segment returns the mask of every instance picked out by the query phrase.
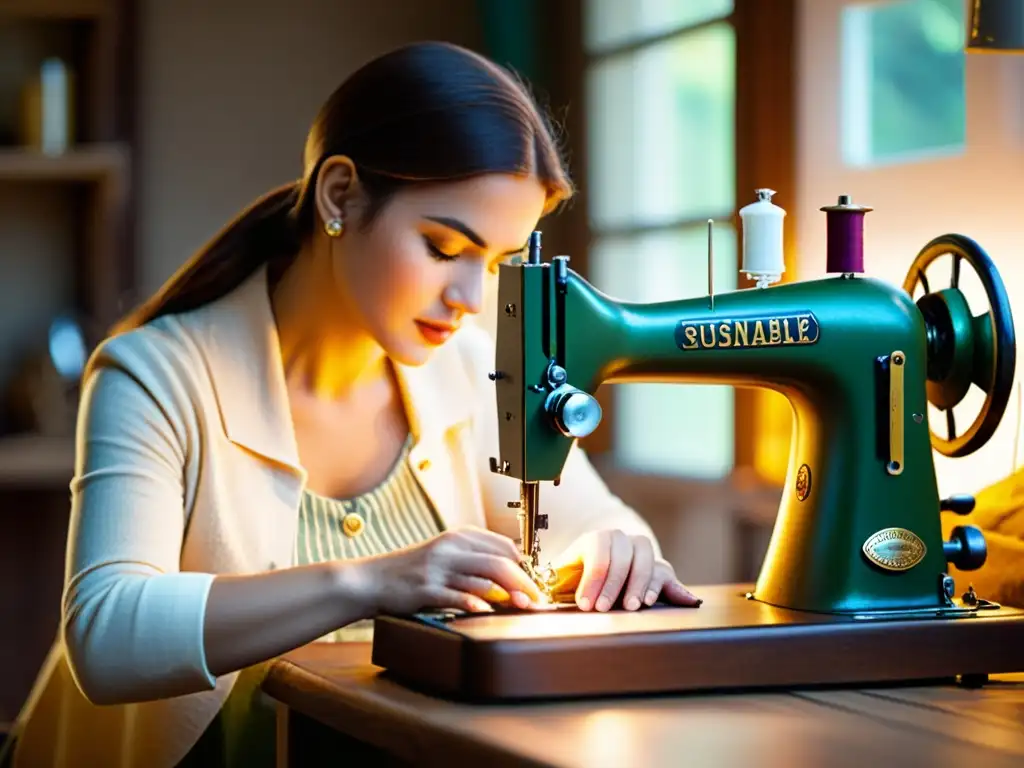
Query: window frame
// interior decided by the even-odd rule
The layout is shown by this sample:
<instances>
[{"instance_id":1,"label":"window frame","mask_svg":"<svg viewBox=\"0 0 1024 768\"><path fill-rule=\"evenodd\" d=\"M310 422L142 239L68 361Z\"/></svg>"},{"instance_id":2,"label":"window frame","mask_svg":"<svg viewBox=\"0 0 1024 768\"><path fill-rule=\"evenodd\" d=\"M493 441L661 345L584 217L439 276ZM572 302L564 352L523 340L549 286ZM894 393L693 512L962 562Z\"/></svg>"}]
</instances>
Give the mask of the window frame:
<instances>
[{"instance_id":1,"label":"window frame","mask_svg":"<svg viewBox=\"0 0 1024 768\"><path fill-rule=\"evenodd\" d=\"M731 15L700 22L591 53L584 46L584 0L568 0L551 4L551 12L543 16L541 42L550 53L547 62L547 82L552 104L564 106L554 116L565 129L570 168L578 188L577 200L558 216L549 239L546 225L546 242L553 244L556 252L570 254L572 268L586 278L589 273L589 248L596 234L591 227L587 194L587 136L586 79L591 66L606 58L638 50L723 21L732 24L736 34L735 177L735 206L729 219L742 242L738 209L752 200L755 188L769 186L778 191L773 201L787 210L784 242L787 280L795 275L795 245L797 229L796 150L798 34L798 0L773 0L772 4L737 0ZM735 451L732 475L723 481L745 485L757 480L754 468L755 445L762 431L758 418L761 402L758 390L736 388L734 397ZM612 450L615 418L613 384L595 393L606 415L596 431L580 443L598 466L610 474L629 478L646 474L617 468ZM706 221L706 217L641 227L602 231L600 235L627 233L631 234ZM670 486L704 485L708 482L682 475L668 479ZM741 289L753 284L740 274L736 286Z\"/></svg>"}]
</instances>

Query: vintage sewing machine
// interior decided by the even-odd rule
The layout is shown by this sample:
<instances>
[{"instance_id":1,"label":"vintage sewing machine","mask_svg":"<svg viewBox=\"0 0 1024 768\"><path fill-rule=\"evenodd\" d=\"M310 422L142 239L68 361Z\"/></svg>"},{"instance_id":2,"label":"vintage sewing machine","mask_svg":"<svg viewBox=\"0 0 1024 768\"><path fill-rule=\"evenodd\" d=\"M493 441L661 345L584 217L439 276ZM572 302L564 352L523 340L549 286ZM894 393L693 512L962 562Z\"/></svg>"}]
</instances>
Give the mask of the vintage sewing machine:
<instances>
[{"instance_id":1,"label":"vintage sewing machine","mask_svg":"<svg viewBox=\"0 0 1024 768\"><path fill-rule=\"evenodd\" d=\"M743 216L743 268L757 286L716 295L710 282L707 296L652 304L624 303L597 290L569 268L566 256L543 263L536 235L526 262L501 266L495 373L501 449L491 469L521 481L521 545L527 568L544 582L543 529L560 524L543 515L543 483L557 482L573 443L596 429L602 413L593 393L604 383L659 381L768 387L786 395L796 415L789 468L774 529L757 584L694 587L705 601L700 608L657 606L636 612L585 613L572 608L541 613L472 616L448 614L380 618L376 621L373 660L401 682L443 695L481 700L959 678L982 682L988 674L1024 670L1024 611L997 605L949 576L949 563L964 572L981 567L986 559L985 539L978 529L962 525L944 542L939 510L967 514L974 508L971 497L939 498L932 450L951 457L970 454L990 439L1006 408L1015 375L1015 338L1009 300L994 263L972 239L954 234L935 238L916 256L901 288L863 275L863 208L844 196L827 211L827 277L782 284L782 211L771 203L769 190L761 190ZM951 414L973 383L987 394L975 422L959 435ZM989 311L974 314L959 286L963 267L974 269L988 297ZM927 268L945 255L951 258L950 287L930 285ZM941 435L931 432L928 402L950 416Z\"/></svg>"}]
</instances>

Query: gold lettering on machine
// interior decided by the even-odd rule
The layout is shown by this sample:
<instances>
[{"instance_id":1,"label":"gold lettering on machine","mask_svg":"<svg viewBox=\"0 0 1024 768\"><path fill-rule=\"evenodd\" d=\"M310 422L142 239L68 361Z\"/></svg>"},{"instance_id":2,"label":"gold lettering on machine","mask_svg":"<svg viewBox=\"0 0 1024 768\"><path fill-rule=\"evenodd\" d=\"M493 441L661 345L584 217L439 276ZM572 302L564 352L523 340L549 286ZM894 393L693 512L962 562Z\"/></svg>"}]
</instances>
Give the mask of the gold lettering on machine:
<instances>
[{"instance_id":1,"label":"gold lettering on machine","mask_svg":"<svg viewBox=\"0 0 1024 768\"><path fill-rule=\"evenodd\" d=\"M820 336L820 326L812 312L799 312L791 314L706 320L680 321L676 328L675 335L676 344L682 350L741 349L816 344Z\"/></svg>"}]
</instances>

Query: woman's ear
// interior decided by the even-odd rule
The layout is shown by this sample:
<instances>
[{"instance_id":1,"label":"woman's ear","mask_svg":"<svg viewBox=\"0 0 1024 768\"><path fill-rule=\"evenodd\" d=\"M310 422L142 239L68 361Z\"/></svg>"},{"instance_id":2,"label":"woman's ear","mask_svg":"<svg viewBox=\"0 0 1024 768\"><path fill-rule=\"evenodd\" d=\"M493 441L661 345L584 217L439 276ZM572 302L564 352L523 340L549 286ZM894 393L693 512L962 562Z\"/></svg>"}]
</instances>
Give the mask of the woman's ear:
<instances>
[{"instance_id":1,"label":"woman's ear","mask_svg":"<svg viewBox=\"0 0 1024 768\"><path fill-rule=\"evenodd\" d=\"M324 161L318 175L315 192L315 199L318 212L325 227L336 227L339 223L343 227L347 225L360 195L360 186L355 164L347 156L331 156Z\"/></svg>"}]
</instances>

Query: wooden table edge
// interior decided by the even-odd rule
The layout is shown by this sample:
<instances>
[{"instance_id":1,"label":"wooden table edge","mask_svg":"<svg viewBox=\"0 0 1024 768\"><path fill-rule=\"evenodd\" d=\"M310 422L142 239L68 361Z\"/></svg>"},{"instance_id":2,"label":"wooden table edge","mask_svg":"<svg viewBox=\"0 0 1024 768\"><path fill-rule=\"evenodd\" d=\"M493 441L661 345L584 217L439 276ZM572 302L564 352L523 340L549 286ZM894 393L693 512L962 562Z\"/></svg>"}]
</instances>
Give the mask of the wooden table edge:
<instances>
[{"instance_id":1,"label":"wooden table edge","mask_svg":"<svg viewBox=\"0 0 1024 768\"><path fill-rule=\"evenodd\" d=\"M560 768L559 764L543 761L523 755L510 753L507 748L490 742L469 731L449 728L438 722L425 720L417 711L405 703L390 701L385 704L353 692L323 675L311 672L285 656L272 661L262 684L263 692L281 706L299 713L327 727L408 760L421 761L426 750L440 754L443 764L450 765L455 760L487 761L488 768ZM384 672L370 663L353 663L350 667ZM403 744L399 744L393 737L396 730L403 732ZM408 690L408 695L434 701L427 696ZM357 723L352 714L356 711L365 716ZM342 714L336 704L340 702L348 705Z\"/></svg>"},{"instance_id":2,"label":"wooden table edge","mask_svg":"<svg viewBox=\"0 0 1024 768\"><path fill-rule=\"evenodd\" d=\"M326 644L317 642L271 661L262 686L264 693L275 701L280 709L300 715L341 734L418 764L428 764L432 753L448 765L453 757L480 762L486 760L490 768L519 767L554 768L562 764L524 755L469 729L462 729L433 716L436 707L477 709L469 704L435 697L400 686L387 678L377 680L385 671L370 662L369 643ZM1004 716L966 712L948 704L925 702L898 687L880 692L889 705L914 710L930 710L942 718L961 717L982 730L1024 731L1024 721L1016 723ZM817 707L845 709L864 718L866 702L828 701L835 695L854 692L871 696L875 688L852 691L776 691ZM991 757L1022 754L1020 745L1000 747L982 734L935 732L933 726L927 729L954 742L988 751ZM992 675L993 688L1020 690L1024 675ZM879 722L878 717L867 717L889 728L907 728L907 722ZM332 656L329 669L323 669L321 654ZM287 740L287 728L278 735ZM333 670L343 671L337 678L332 674ZM986 695L988 691L982 688L978 695Z\"/></svg>"}]
</instances>

